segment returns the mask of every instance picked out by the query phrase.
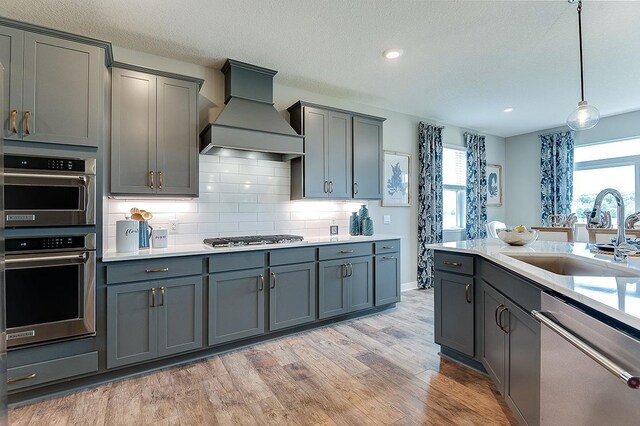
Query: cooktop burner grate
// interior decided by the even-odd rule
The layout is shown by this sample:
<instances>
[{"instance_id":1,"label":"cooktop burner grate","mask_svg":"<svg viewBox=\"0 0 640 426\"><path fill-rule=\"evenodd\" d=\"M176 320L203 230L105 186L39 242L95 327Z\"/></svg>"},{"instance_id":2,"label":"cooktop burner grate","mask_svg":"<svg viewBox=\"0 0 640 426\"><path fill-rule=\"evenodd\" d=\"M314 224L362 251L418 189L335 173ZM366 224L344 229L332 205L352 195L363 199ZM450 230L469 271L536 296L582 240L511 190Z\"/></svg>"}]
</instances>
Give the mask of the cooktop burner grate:
<instances>
[{"instance_id":1,"label":"cooktop burner grate","mask_svg":"<svg viewBox=\"0 0 640 426\"><path fill-rule=\"evenodd\" d=\"M213 247L238 247L250 245L261 245L286 243L299 242L304 240L303 236L284 234L282 235L259 235L249 236L229 237L209 238L204 240L204 243Z\"/></svg>"}]
</instances>

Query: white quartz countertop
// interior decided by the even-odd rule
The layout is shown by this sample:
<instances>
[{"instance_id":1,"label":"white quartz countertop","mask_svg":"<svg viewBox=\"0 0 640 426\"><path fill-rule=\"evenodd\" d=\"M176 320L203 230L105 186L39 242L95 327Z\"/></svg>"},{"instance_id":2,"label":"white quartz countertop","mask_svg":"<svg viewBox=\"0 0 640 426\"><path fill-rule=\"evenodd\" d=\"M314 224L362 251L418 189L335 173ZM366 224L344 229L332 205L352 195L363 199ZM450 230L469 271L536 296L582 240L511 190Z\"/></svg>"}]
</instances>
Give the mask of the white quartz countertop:
<instances>
[{"instance_id":1,"label":"white quartz countertop","mask_svg":"<svg viewBox=\"0 0 640 426\"><path fill-rule=\"evenodd\" d=\"M428 247L439 250L479 255L518 274L538 283L542 286L555 291L626 324L640 331L640 258L629 258L628 264L615 264L611 262L612 256L593 254L585 243L568 243L545 241L537 241L525 246L510 246L497 239L487 239L463 241L429 245ZM553 273L513 258L508 255L529 256L574 256L582 260L604 268L605 272L600 276L566 276ZM615 273L621 271L629 275L637 275L630 277L615 277Z\"/></svg>"},{"instance_id":2,"label":"white quartz countertop","mask_svg":"<svg viewBox=\"0 0 640 426\"><path fill-rule=\"evenodd\" d=\"M108 250L103 253L102 262L150 259L156 258L173 257L196 255L209 255L219 253L262 250L271 250L296 247L327 245L352 243L381 241L395 239L401 239L401 237L392 235L377 234L373 236L359 236L341 235L333 237L313 237L299 242L278 244L256 245L251 245L239 247L228 247L214 248L204 244L174 245L167 248L159 249L141 249L134 253L119 253L114 250Z\"/></svg>"}]
</instances>

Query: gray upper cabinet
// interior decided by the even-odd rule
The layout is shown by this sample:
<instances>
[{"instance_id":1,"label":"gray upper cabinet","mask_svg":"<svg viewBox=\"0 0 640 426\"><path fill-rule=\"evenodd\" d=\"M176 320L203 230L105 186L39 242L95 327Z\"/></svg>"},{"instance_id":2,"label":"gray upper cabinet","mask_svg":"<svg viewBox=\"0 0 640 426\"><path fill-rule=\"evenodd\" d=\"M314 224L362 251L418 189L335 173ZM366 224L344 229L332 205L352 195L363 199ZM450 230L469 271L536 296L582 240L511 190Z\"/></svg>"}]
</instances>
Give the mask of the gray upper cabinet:
<instances>
[{"instance_id":1,"label":"gray upper cabinet","mask_svg":"<svg viewBox=\"0 0 640 426\"><path fill-rule=\"evenodd\" d=\"M273 331L314 321L316 317L316 297L317 287L316 266L314 262L270 267L269 284L269 329Z\"/></svg>"},{"instance_id":2,"label":"gray upper cabinet","mask_svg":"<svg viewBox=\"0 0 640 426\"><path fill-rule=\"evenodd\" d=\"M103 112L103 96L104 50L98 47L58 38L0 26L0 59L7 70L3 84L7 94L4 106L7 116L2 119L5 139L96 147L101 136L101 127Z\"/></svg>"},{"instance_id":3,"label":"gray upper cabinet","mask_svg":"<svg viewBox=\"0 0 640 426\"><path fill-rule=\"evenodd\" d=\"M157 121L156 106L156 88L157 80L155 76L135 71L112 68L111 156L111 193L126 194L154 194L156 190L152 183L152 175L157 167L157 148L156 125Z\"/></svg>"},{"instance_id":4,"label":"gray upper cabinet","mask_svg":"<svg viewBox=\"0 0 640 426\"><path fill-rule=\"evenodd\" d=\"M2 121L4 139L20 139L22 134L22 95L23 61L24 31L0 26L0 62L4 68L3 80L2 83L4 96L2 100L3 104L0 110L4 115Z\"/></svg>"},{"instance_id":5,"label":"gray upper cabinet","mask_svg":"<svg viewBox=\"0 0 640 426\"><path fill-rule=\"evenodd\" d=\"M114 67L112 71L111 172L111 183L110 192L115 195L140 194L175 196L198 196L197 105L198 86L196 82L164 77L149 73Z\"/></svg>"},{"instance_id":6,"label":"gray upper cabinet","mask_svg":"<svg viewBox=\"0 0 640 426\"><path fill-rule=\"evenodd\" d=\"M111 285L107 287L107 367L111 368L153 359L159 356L164 356L195 349L202 347L202 276L189 277L129 284Z\"/></svg>"},{"instance_id":7,"label":"gray upper cabinet","mask_svg":"<svg viewBox=\"0 0 640 426\"><path fill-rule=\"evenodd\" d=\"M383 118L367 116L337 109L306 103L300 101L289 108L291 126L304 136L305 156L291 160L291 199L309 198L350 199L381 199L382 178L382 128ZM358 185L354 185L355 179L359 179Z\"/></svg>"},{"instance_id":8,"label":"gray upper cabinet","mask_svg":"<svg viewBox=\"0 0 640 426\"><path fill-rule=\"evenodd\" d=\"M208 312L209 316L208 345L214 345L262 334L265 332L265 294L266 280L264 268L253 269L211 274L209 278L209 285Z\"/></svg>"},{"instance_id":9,"label":"gray upper cabinet","mask_svg":"<svg viewBox=\"0 0 640 426\"><path fill-rule=\"evenodd\" d=\"M379 119L374 119L357 116L353 116L353 199L382 199L383 184L382 167L374 167L383 164L383 121Z\"/></svg>"}]
</instances>

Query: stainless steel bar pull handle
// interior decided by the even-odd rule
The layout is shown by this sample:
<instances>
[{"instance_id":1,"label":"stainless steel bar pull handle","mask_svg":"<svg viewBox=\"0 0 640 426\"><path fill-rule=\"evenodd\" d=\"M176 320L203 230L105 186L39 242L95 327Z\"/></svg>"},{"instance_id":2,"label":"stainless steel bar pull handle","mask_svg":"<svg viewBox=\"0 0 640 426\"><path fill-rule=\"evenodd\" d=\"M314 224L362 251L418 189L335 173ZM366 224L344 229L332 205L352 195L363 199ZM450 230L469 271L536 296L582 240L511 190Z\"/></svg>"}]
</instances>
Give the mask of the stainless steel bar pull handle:
<instances>
[{"instance_id":1,"label":"stainless steel bar pull handle","mask_svg":"<svg viewBox=\"0 0 640 426\"><path fill-rule=\"evenodd\" d=\"M358 188L358 184L354 182L354 195L357 195L359 191Z\"/></svg>"},{"instance_id":2,"label":"stainless steel bar pull handle","mask_svg":"<svg viewBox=\"0 0 640 426\"><path fill-rule=\"evenodd\" d=\"M341 255L342 254L347 254L352 253L355 251L353 250L340 250Z\"/></svg>"},{"instance_id":3,"label":"stainless steel bar pull handle","mask_svg":"<svg viewBox=\"0 0 640 426\"><path fill-rule=\"evenodd\" d=\"M53 174L49 175L45 174L27 173L22 173L8 172L3 174L6 177L12 177L29 178L52 179L58 179L81 180L86 182L87 177L83 175L79 175Z\"/></svg>"},{"instance_id":4,"label":"stainless steel bar pull handle","mask_svg":"<svg viewBox=\"0 0 640 426\"><path fill-rule=\"evenodd\" d=\"M9 385L17 383L28 380L33 379L37 377L37 373L33 373L28 375L20 377L9 379L5 382Z\"/></svg>"},{"instance_id":5,"label":"stainless steel bar pull handle","mask_svg":"<svg viewBox=\"0 0 640 426\"><path fill-rule=\"evenodd\" d=\"M25 124L25 132L24 130L25 135L30 135L29 120L31 113L30 111L26 111L24 114Z\"/></svg>"},{"instance_id":6,"label":"stainless steel bar pull handle","mask_svg":"<svg viewBox=\"0 0 640 426\"><path fill-rule=\"evenodd\" d=\"M348 268L347 264L343 264L341 265L342 273L342 278L344 278L348 277Z\"/></svg>"},{"instance_id":7,"label":"stainless steel bar pull handle","mask_svg":"<svg viewBox=\"0 0 640 426\"><path fill-rule=\"evenodd\" d=\"M270 288L273 289L276 287L276 280L277 282L276 273L271 272L272 282Z\"/></svg>"},{"instance_id":8,"label":"stainless steel bar pull handle","mask_svg":"<svg viewBox=\"0 0 640 426\"><path fill-rule=\"evenodd\" d=\"M394 249L394 246L383 246L383 249Z\"/></svg>"},{"instance_id":9,"label":"stainless steel bar pull handle","mask_svg":"<svg viewBox=\"0 0 640 426\"><path fill-rule=\"evenodd\" d=\"M324 181L324 185L323 190L324 188L324 193L328 193L329 192L328 189L328 181Z\"/></svg>"},{"instance_id":10,"label":"stainless steel bar pull handle","mask_svg":"<svg viewBox=\"0 0 640 426\"><path fill-rule=\"evenodd\" d=\"M635 389L640 389L640 376L630 374L629 372L605 355L571 332L555 322L541 312L534 310L531 313L532 317L559 335L564 339L611 373L617 377L630 388Z\"/></svg>"},{"instance_id":11,"label":"stainless steel bar pull handle","mask_svg":"<svg viewBox=\"0 0 640 426\"><path fill-rule=\"evenodd\" d=\"M169 268L167 267L163 268L155 269L146 269L145 272L148 273L155 273L168 272L169 270Z\"/></svg>"},{"instance_id":12,"label":"stainless steel bar pull handle","mask_svg":"<svg viewBox=\"0 0 640 426\"><path fill-rule=\"evenodd\" d=\"M79 255L75 254L73 255L47 256L17 258L5 259L5 263L9 264L13 263L28 262L57 261L58 260L86 260L86 254L81 254Z\"/></svg>"},{"instance_id":13,"label":"stainless steel bar pull handle","mask_svg":"<svg viewBox=\"0 0 640 426\"><path fill-rule=\"evenodd\" d=\"M258 287L258 291L263 291L264 289L265 279L263 274L261 274L257 277L259 278Z\"/></svg>"},{"instance_id":14,"label":"stainless steel bar pull handle","mask_svg":"<svg viewBox=\"0 0 640 426\"><path fill-rule=\"evenodd\" d=\"M394 256L385 256L384 255L383 260L391 260L397 258Z\"/></svg>"},{"instance_id":15,"label":"stainless steel bar pull handle","mask_svg":"<svg viewBox=\"0 0 640 426\"><path fill-rule=\"evenodd\" d=\"M463 266L463 263L459 262L443 261L444 265L454 267L459 267Z\"/></svg>"},{"instance_id":16,"label":"stainless steel bar pull handle","mask_svg":"<svg viewBox=\"0 0 640 426\"><path fill-rule=\"evenodd\" d=\"M347 266L348 270L348 274L347 277L351 277L353 274L353 265L350 263L348 263Z\"/></svg>"},{"instance_id":17,"label":"stainless steel bar pull handle","mask_svg":"<svg viewBox=\"0 0 640 426\"><path fill-rule=\"evenodd\" d=\"M11 111L11 132L15 134L17 133L17 123L16 125L17 109L16 111L15 109Z\"/></svg>"},{"instance_id":18,"label":"stainless steel bar pull handle","mask_svg":"<svg viewBox=\"0 0 640 426\"><path fill-rule=\"evenodd\" d=\"M333 182L331 181L329 181L329 193L333 193Z\"/></svg>"},{"instance_id":19,"label":"stainless steel bar pull handle","mask_svg":"<svg viewBox=\"0 0 640 426\"><path fill-rule=\"evenodd\" d=\"M155 288L151 288L152 302L151 307L155 307L156 306L155 302L155 298L156 292Z\"/></svg>"},{"instance_id":20,"label":"stainless steel bar pull handle","mask_svg":"<svg viewBox=\"0 0 640 426\"><path fill-rule=\"evenodd\" d=\"M164 306L165 302L165 287L161 287L161 302L160 306Z\"/></svg>"}]
</instances>

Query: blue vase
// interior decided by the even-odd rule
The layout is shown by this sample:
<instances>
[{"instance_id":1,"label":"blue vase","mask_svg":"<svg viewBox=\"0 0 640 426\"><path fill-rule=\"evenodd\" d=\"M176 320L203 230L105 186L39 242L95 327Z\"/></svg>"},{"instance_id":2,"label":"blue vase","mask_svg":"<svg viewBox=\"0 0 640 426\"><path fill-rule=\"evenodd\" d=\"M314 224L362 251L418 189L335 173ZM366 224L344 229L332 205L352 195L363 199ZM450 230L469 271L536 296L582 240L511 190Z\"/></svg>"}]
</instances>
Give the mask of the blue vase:
<instances>
[{"instance_id":1,"label":"blue vase","mask_svg":"<svg viewBox=\"0 0 640 426\"><path fill-rule=\"evenodd\" d=\"M367 206L363 204L360 209L358 215L360 227L359 234L362 235L363 231L362 227L365 219L369 217L369 214Z\"/></svg>"},{"instance_id":2,"label":"blue vase","mask_svg":"<svg viewBox=\"0 0 640 426\"><path fill-rule=\"evenodd\" d=\"M373 221L370 217L366 217L368 218L365 218L363 223L362 228L363 229L362 234L366 236L372 236L374 231L373 226Z\"/></svg>"},{"instance_id":3,"label":"blue vase","mask_svg":"<svg viewBox=\"0 0 640 426\"><path fill-rule=\"evenodd\" d=\"M139 221L139 230L138 234L139 240L139 249L150 248L150 238L152 229L149 225L147 221Z\"/></svg>"},{"instance_id":4,"label":"blue vase","mask_svg":"<svg viewBox=\"0 0 640 426\"><path fill-rule=\"evenodd\" d=\"M355 236L360 235L360 223L358 215L356 212L353 212L350 218L350 226L349 231L350 235Z\"/></svg>"}]
</instances>

